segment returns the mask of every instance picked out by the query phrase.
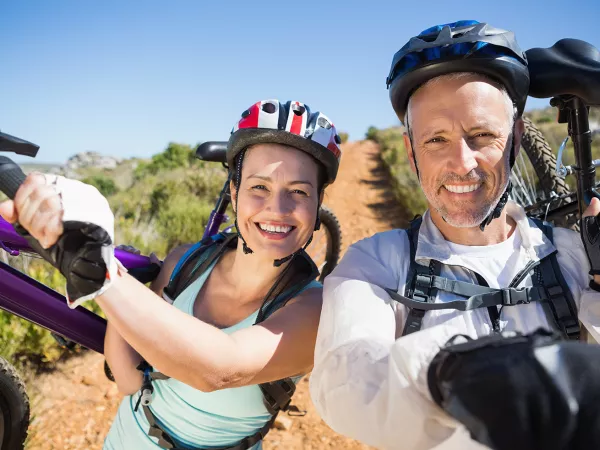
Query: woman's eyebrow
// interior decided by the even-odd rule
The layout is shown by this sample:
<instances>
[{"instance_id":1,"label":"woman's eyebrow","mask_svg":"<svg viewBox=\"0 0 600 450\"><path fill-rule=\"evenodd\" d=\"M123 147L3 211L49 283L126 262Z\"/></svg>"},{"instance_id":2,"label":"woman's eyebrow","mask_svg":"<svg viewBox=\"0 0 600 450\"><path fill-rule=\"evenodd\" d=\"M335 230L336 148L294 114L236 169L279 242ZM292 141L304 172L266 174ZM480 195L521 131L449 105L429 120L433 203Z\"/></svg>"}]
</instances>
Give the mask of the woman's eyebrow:
<instances>
[{"instance_id":1,"label":"woman's eyebrow","mask_svg":"<svg viewBox=\"0 0 600 450\"><path fill-rule=\"evenodd\" d=\"M270 177L258 174L253 174L248 176L248 179L253 178L259 179L265 181L272 182L272 178ZM288 183L286 184L291 185L305 184L310 186L313 187L313 185L310 181L304 180L296 180Z\"/></svg>"}]
</instances>

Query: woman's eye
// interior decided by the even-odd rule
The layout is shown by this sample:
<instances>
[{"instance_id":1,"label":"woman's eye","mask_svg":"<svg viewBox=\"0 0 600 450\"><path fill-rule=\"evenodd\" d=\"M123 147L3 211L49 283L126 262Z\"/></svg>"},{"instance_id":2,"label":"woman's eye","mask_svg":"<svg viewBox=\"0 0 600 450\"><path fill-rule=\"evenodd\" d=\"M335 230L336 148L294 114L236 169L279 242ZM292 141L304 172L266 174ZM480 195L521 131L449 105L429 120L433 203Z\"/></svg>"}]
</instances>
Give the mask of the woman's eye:
<instances>
[{"instance_id":1,"label":"woman's eye","mask_svg":"<svg viewBox=\"0 0 600 450\"><path fill-rule=\"evenodd\" d=\"M308 196L308 194L306 192L299 189L295 189L297 190L293 190L292 193L297 194L303 195L304 196Z\"/></svg>"},{"instance_id":2,"label":"woman's eye","mask_svg":"<svg viewBox=\"0 0 600 450\"><path fill-rule=\"evenodd\" d=\"M267 190L266 186L262 185L256 185L251 187L252 190L263 190L267 191L268 189Z\"/></svg>"}]
</instances>

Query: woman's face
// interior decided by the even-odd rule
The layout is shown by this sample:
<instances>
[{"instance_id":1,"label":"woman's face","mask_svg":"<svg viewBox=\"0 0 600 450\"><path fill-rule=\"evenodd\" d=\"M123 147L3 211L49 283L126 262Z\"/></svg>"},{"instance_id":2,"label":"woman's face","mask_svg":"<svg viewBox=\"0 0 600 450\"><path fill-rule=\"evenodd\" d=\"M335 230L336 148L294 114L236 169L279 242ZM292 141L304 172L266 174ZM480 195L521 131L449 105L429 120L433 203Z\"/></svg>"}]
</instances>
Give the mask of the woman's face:
<instances>
[{"instance_id":1,"label":"woman's face","mask_svg":"<svg viewBox=\"0 0 600 450\"><path fill-rule=\"evenodd\" d=\"M304 152L288 146L277 144L259 144L249 148L244 157L239 191L232 185L231 191L237 214L238 227L248 246L258 255L274 260L286 257L305 245L314 229L319 201L318 186L318 163L310 156Z\"/></svg>"}]
</instances>

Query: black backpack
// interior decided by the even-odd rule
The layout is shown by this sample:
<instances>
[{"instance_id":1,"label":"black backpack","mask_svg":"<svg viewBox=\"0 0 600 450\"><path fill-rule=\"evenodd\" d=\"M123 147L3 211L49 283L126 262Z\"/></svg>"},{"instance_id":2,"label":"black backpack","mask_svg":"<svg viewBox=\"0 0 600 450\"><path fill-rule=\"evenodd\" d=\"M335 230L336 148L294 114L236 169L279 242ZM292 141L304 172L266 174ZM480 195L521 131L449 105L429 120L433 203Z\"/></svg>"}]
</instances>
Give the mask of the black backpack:
<instances>
[{"instance_id":1,"label":"black backpack","mask_svg":"<svg viewBox=\"0 0 600 450\"><path fill-rule=\"evenodd\" d=\"M512 306L536 301L541 302L548 319L567 339L578 340L580 336L580 327L575 303L558 265L555 251L538 261L532 261L516 275L507 288L499 289L490 288L480 275L473 272L479 284L449 279L440 276L442 265L439 261L431 260L429 266L418 264L415 260L419 231L423 219L419 217L411 222L407 232L410 248L410 262L404 296L399 295L395 290L385 289L393 299L407 306L409 310L403 332L403 336L420 330L425 312L429 310L452 309L463 311L487 307L494 330L499 331L499 314L498 306ZM438 291L450 292L465 299L439 303L434 303ZM533 219L536 224L550 241L553 242L553 229L549 223ZM517 287L532 272L533 287Z\"/></svg>"}]
</instances>

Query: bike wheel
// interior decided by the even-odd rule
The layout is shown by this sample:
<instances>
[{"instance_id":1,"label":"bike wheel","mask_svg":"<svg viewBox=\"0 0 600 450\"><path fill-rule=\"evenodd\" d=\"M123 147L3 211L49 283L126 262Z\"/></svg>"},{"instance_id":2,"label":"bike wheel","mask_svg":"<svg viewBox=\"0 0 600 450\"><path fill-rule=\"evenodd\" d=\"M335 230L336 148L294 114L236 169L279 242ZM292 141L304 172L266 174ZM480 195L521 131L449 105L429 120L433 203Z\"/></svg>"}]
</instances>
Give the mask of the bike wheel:
<instances>
[{"instance_id":1,"label":"bike wheel","mask_svg":"<svg viewBox=\"0 0 600 450\"><path fill-rule=\"evenodd\" d=\"M341 246L341 231L339 222L333 212L325 206L321 206L320 213L320 217L321 225L319 230L314 233L312 243L307 247L307 252L311 257L317 266L320 272L318 280L322 282L325 277L330 274L337 264L339 258Z\"/></svg>"},{"instance_id":2,"label":"bike wheel","mask_svg":"<svg viewBox=\"0 0 600 450\"><path fill-rule=\"evenodd\" d=\"M548 201L556 197L569 194L570 190L565 180L556 174L556 159L550 146L539 129L533 123L529 118L524 117L525 130L522 138L521 149L515 161L511 176L513 187L511 198L525 208L543 201L548 206ZM557 226L573 226L573 218L566 217L555 221ZM561 205L560 200L550 202L551 209Z\"/></svg>"},{"instance_id":3,"label":"bike wheel","mask_svg":"<svg viewBox=\"0 0 600 450\"><path fill-rule=\"evenodd\" d=\"M12 365L2 358L0 358L0 446L2 450L22 450L27 436L27 432L30 418L30 408L29 399L23 382Z\"/></svg>"}]
</instances>

